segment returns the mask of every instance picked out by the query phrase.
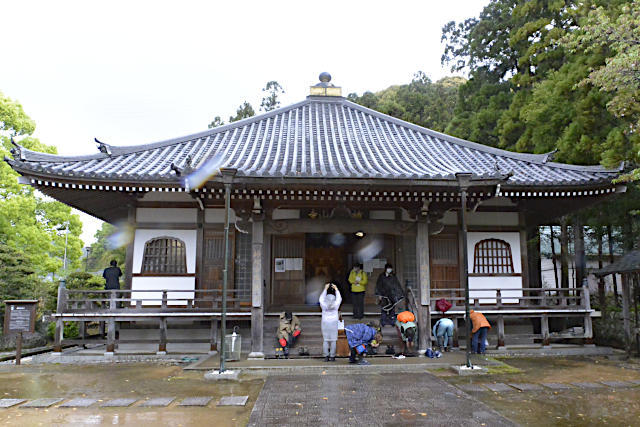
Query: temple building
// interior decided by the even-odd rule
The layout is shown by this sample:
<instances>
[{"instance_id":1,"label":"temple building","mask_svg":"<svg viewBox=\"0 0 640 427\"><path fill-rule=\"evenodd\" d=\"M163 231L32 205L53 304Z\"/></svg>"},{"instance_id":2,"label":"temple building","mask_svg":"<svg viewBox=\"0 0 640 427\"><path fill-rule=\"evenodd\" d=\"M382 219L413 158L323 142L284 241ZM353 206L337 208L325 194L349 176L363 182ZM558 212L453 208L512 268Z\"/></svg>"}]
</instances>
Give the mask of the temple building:
<instances>
[{"instance_id":1,"label":"temple building","mask_svg":"<svg viewBox=\"0 0 640 427\"><path fill-rule=\"evenodd\" d=\"M599 167L554 163L551 154L515 153L452 137L389 116L346 100L325 72L307 98L295 104L195 134L154 143L124 147L98 142L99 152L91 155L63 156L34 152L16 145L12 159L5 159L21 176L21 181L68 205L129 231L124 286L131 303L112 309L115 322L130 321L132 312L198 314L197 319L219 319L219 304L197 296L221 290L224 266L225 189L230 192L230 316L250 318L252 355L260 357L271 344L263 342L265 317L284 310L318 316L317 296L324 281L337 281L344 295L343 316L351 313L347 276L355 263L362 263L370 278L365 300L367 313L376 313L375 280L389 262L418 310L421 350L431 344L431 320L438 317L434 302L442 296L454 302L452 316L463 318L463 233L467 243L467 272L472 303L498 322L498 343L504 345L504 318L527 317L543 319L539 335L545 342L561 331L549 331L548 317L574 315L585 321L583 338L590 339L590 309L580 287L566 291L543 291L529 241L538 227L568 213L604 200L625 187L611 183L620 172ZM74 307L63 320L87 320L104 310Z\"/></svg>"}]
</instances>

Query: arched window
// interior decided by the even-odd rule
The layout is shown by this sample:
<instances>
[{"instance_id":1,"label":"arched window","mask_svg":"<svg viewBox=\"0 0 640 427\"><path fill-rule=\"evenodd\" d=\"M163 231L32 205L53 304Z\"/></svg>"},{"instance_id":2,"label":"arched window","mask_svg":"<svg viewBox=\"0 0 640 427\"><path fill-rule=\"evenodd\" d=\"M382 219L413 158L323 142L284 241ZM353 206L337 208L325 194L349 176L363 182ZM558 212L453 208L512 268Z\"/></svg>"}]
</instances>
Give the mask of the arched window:
<instances>
[{"instance_id":1,"label":"arched window","mask_svg":"<svg viewBox=\"0 0 640 427\"><path fill-rule=\"evenodd\" d=\"M164 275L187 274L186 261L186 254L185 243L181 240L169 237L160 237L149 240L145 243L145 247L141 273Z\"/></svg>"},{"instance_id":2,"label":"arched window","mask_svg":"<svg viewBox=\"0 0 640 427\"><path fill-rule=\"evenodd\" d=\"M475 246L474 255L474 263L473 274L497 275L504 274L514 274L514 269L510 245L505 241L497 239L487 239L479 241Z\"/></svg>"}]
</instances>

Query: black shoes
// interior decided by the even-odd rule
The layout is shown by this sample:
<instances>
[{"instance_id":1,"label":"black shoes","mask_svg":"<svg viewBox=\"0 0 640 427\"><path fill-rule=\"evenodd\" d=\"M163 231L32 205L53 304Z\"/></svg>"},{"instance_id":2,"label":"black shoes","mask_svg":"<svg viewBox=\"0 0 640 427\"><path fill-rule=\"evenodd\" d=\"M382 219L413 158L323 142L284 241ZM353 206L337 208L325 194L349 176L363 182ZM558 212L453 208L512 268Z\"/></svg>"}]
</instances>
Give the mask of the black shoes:
<instances>
[{"instance_id":1,"label":"black shoes","mask_svg":"<svg viewBox=\"0 0 640 427\"><path fill-rule=\"evenodd\" d=\"M328 360L330 362L335 362L336 358L334 357L329 357Z\"/></svg>"}]
</instances>

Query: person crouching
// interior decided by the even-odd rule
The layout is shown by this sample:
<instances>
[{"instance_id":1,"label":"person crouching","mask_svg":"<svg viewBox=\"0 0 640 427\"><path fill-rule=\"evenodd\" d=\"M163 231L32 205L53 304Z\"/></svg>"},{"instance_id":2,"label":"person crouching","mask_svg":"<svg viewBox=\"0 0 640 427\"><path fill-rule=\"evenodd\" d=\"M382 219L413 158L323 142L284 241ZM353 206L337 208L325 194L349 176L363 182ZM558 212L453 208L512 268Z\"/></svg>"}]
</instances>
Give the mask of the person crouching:
<instances>
[{"instance_id":1,"label":"person crouching","mask_svg":"<svg viewBox=\"0 0 640 427\"><path fill-rule=\"evenodd\" d=\"M289 356L289 349L294 346L296 341L301 333L301 325L298 317L289 312L284 312L280 314L280 321L277 336L278 342L282 348L285 357Z\"/></svg>"},{"instance_id":2,"label":"person crouching","mask_svg":"<svg viewBox=\"0 0 640 427\"><path fill-rule=\"evenodd\" d=\"M382 343L382 335L379 329L365 324L353 324L345 327L345 331L350 350L349 364L369 365L370 363L363 359L369 350L370 351L369 347L376 348Z\"/></svg>"}]
</instances>

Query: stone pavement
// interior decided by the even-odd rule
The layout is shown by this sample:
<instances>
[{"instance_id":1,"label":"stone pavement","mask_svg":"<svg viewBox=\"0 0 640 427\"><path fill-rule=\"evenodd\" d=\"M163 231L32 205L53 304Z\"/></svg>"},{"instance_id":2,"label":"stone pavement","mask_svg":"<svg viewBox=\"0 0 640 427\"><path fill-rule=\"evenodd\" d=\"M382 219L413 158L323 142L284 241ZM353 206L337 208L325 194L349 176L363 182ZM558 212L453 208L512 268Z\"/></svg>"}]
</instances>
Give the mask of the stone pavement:
<instances>
[{"instance_id":1,"label":"stone pavement","mask_svg":"<svg viewBox=\"0 0 640 427\"><path fill-rule=\"evenodd\" d=\"M358 425L377 426L400 425L511 426L516 425L471 396L429 373L364 373L360 371L347 375L287 375L269 376L254 406L248 426L305 425Z\"/></svg>"}]
</instances>

